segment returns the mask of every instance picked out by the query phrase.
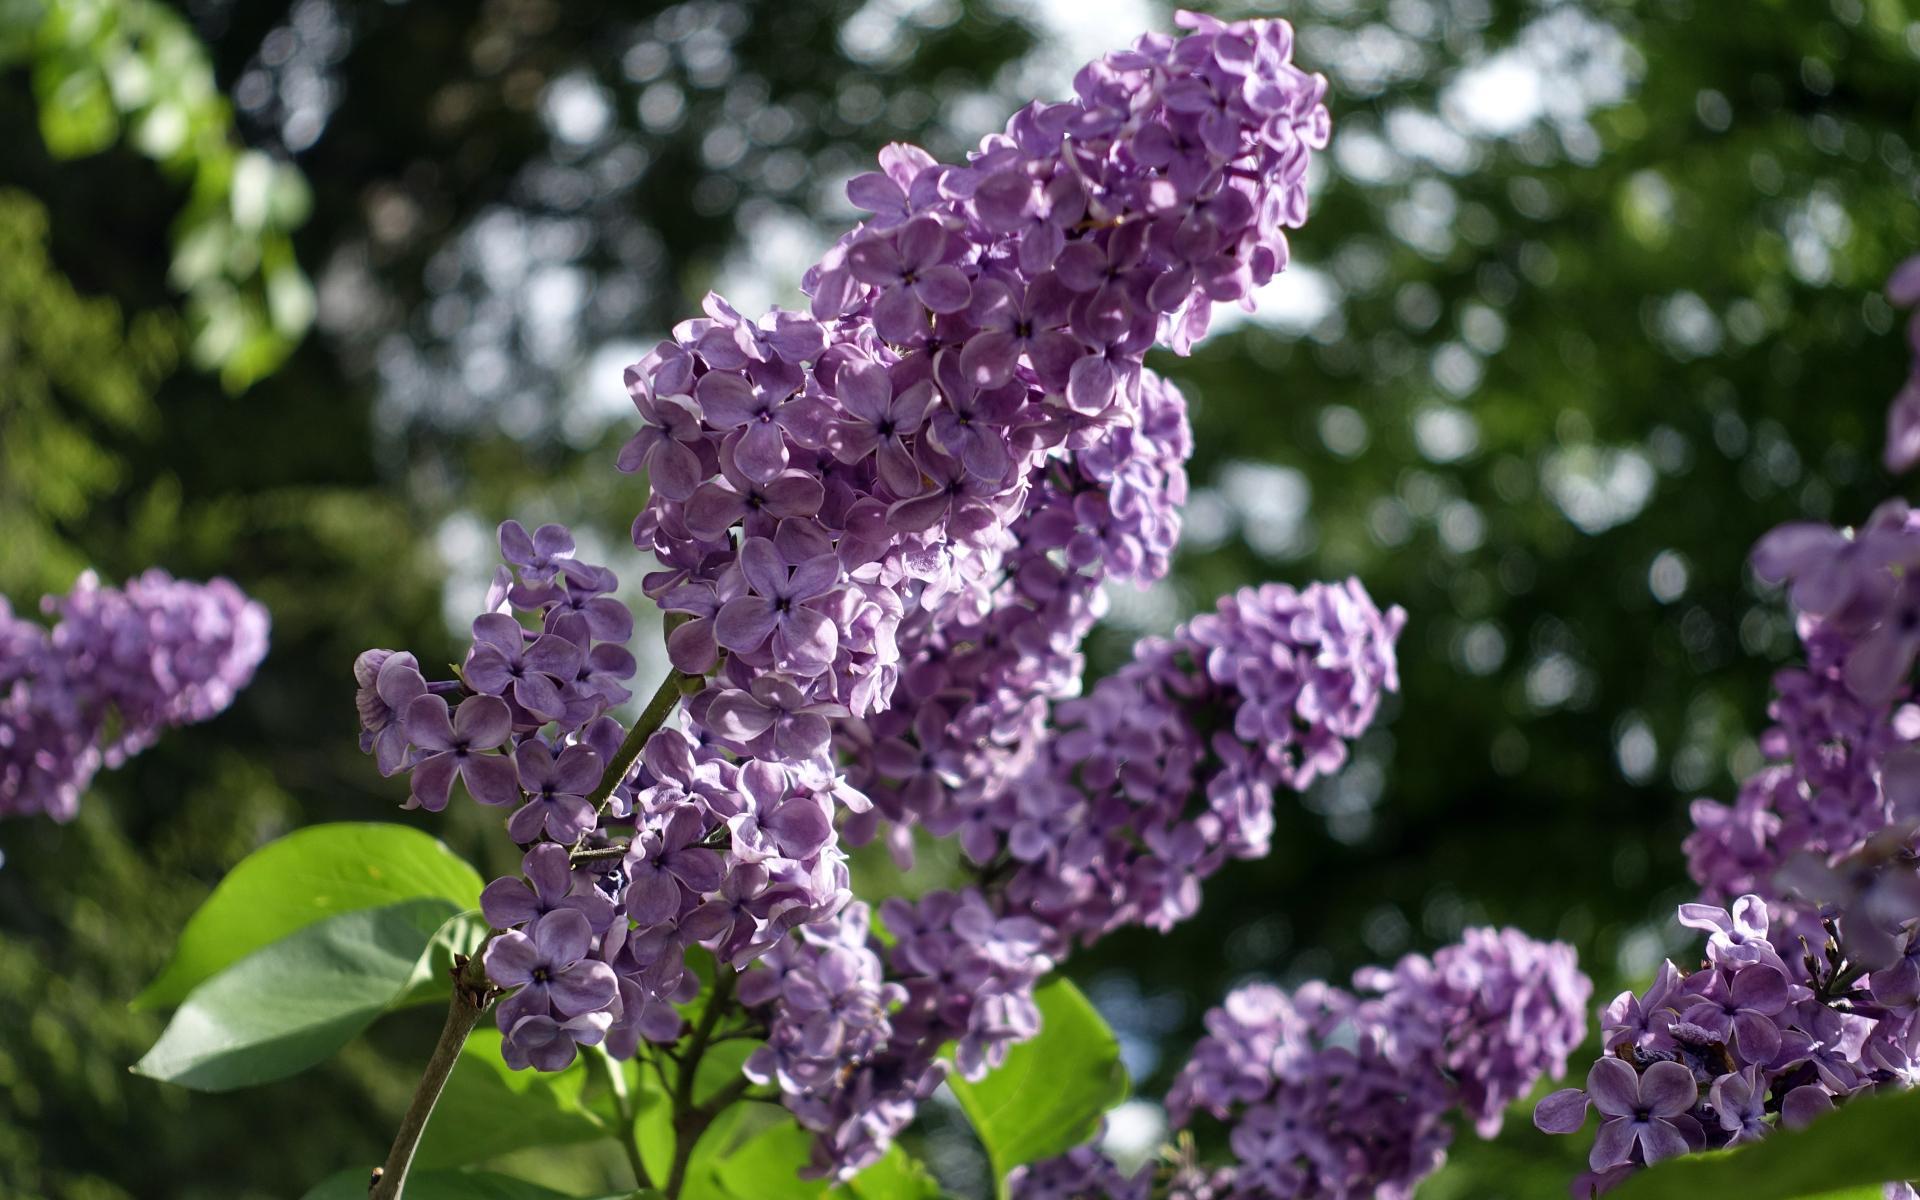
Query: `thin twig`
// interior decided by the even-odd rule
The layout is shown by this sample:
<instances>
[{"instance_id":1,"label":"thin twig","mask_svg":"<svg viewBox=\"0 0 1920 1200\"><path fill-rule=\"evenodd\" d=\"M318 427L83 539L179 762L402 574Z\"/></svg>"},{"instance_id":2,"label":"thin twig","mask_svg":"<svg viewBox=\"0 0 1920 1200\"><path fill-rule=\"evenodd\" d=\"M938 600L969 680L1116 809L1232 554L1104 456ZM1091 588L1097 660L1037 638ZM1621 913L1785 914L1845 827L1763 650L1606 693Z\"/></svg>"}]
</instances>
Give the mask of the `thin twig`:
<instances>
[{"instance_id":1,"label":"thin twig","mask_svg":"<svg viewBox=\"0 0 1920 1200\"><path fill-rule=\"evenodd\" d=\"M699 682L703 677L688 675L673 668L667 675L615 753L595 791L587 798L599 814L605 813L614 790L627 775L642 752L648 739L661 727L687 692L688 687Z\"/></svg>"},{"instance_id":2,"label":"thin twig","mask_svg":"<svg viewBox=\"0 0 1920 1200\"><path fill-rule=\"evenodd\" d=\"M608 846L576 850L570 852L570 862L575 865L587 862L613 860L624 858L630 847L626 842Z\"/></svg>"},{"instance_id":3,"label":"thin twig","mask_svg":"<svg viewBox=\"0 0 1920 1200\"><path fill-rule=\"evenodd\" d=\"M452 971L453 984L447 1019L404 1117L385 1163L375 1172L369 1186L369 1200L399 1200L420 1140L437 1101L461 1053L466 1040L479 1021L492 997L492 988L477 957L456 956Z\"/></svg>"}]
</instances>

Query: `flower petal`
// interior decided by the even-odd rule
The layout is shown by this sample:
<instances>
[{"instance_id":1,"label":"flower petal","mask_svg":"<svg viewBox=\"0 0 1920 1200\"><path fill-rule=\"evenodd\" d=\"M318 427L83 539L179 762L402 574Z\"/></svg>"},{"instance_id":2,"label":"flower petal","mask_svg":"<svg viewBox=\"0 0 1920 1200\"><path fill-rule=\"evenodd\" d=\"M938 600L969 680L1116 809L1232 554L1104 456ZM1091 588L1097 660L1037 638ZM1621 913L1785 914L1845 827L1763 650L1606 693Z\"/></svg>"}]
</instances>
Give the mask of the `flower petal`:
<instances>
[{"instance_id":1,"label":"flower petal","mask_svg":"<svg viewBox=\"0 0 1920 1200\"><path fill-rule=\"evenodd\" d=\"M1582 1089L1568 1088L1557 1091L1542 1099L1534 1110L1533 1121L1536 1127L1544 1132L1554 1134L1570 1134L1577 1131L1585 1122L1589 1107L1588 1097Z\"/></svg>"},{"instance_id":2,"label":"flower petal","mask_svg":"<svg viewBox=\"0 0 1920 1200\"><path fill-rule=\"evenodd\" d=\"M1615 1057L1603 1057L1594 1063L1588 1074L1586 1090L1594 1107L1605 1116L1614 1117L1631 1115L1640 1104L1640 1079L1631 1065Z\"/></svg>"},{"instance_id":3,"label":"flower petal","mask_svg":"<svg viewBox=\"0 0 1920 1200\"><path fill-rule=\"evenodd\" d=\"M720 610L714 622L715 639L724 648L738 652L750 652L759 648L774 630L776 623L776 614L772 600L754 596L741 596L727 602Z\"/></svg>"},{"instance_id":4,"label":"flower petal","mask_svg":"<svg viewBox=\"0 0 1920 1200\"><path fill-rule=\"evenodd\" d=\"M1675 1116L1691 1109L1698 1097L1698 1087L1690 1069L1681 1063L1669 1061L1659 1061L1652 1064L1640 1079L1639 1088L1640 1105L1657 1117Z\"/></svg>"}]
</instances>

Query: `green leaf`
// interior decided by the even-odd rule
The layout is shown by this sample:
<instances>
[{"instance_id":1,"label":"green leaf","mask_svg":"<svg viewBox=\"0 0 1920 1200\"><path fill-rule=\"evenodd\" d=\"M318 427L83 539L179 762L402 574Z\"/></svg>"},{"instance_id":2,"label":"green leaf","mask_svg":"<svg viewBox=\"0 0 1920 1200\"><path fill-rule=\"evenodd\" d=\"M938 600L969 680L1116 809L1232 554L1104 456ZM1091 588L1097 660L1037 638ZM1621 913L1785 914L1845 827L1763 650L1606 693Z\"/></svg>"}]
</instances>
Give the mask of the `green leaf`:
<instances>
[{"instance_id":1,"label":"green leaf","mask_svg":"<svg viewBox=\"0 0 1920 1200\"><path fill-rule=\"evenodd\" d=\"M834 1188L824 1181L801 1179L799 1173L809 1162L813 1135L789 1118L755 1135L712 1165L712 1176L726 1200L940 1200L940 1188L924 1168L895 1144L882 1159L847 1184Z\"/></svg>"},{"instance_id":2,"label":"green leaf","mask_svg":"<svg viewBox=\"0 0 1920 1200\"><path fill-rule=\"evenodd\" d=\"M1804 1200L1811 1197L1839 1198L1855 1187L1873 1188L1889 1181L1920 1179L1920 1090L1858 1097L1803 1129L1779 1131L1764 1140L1734 1149L1683 1156L1639 1173L1610 1195L1617 1200L1697 1200L1701 1197L1738 1197L1742 1200Z\"/></svg>"},{"instance_id":3,"label":"green leaf","mask_svg":"<svg viewBox=\"0 0 1920 1200\"><path fill-rule=\"evenodd\" d=\"M199 1090L221 1091L286 1077L323 1061L395 1003L405 993L419 961L454 908L443 898L419 898L380 908L338 914L300 930L245 957L191 991L159 1039L134 1068L137 1073Z\"/></svg>"},{"instance_id":4,"label":"green leaf","mask_svg":"<svg viewBox=\"0 0 1920 1200\"><path fill-rule=\"evenodd\" d=\"M1093 1137L1104 1113L1127 1097L1128 1081L1116 1039L1104 1020L1071 982L1057 978L1035 991L1043 1022L1038 1037L1012 1047L1004 1063L975 1084L955 1076L948 1082L987 1152L1000 1194L1004 1194L1006 1175L1012 1168L1065 1152Z\"/></svg>"},{"instance_id":5,"label":"green leaf","mask_svg":"<svg viewBox=\"0 0 1920 1200\"><path fill-rule=\"evenodd\" d=\"M434 935L418 962L406 988L391 1007L397 1008L424 1003L445 1003L450 995L451 977L456 956L472 956L481 952L491 929L476 909L451 916Z\"/></svg>"},{"instance_id":6,"label":"green leaf","mask_svg":"<svg viewBox=\"0 0 1920 1200\"><path fill-rule=\"evenodd\" d=\"M481 881L475 870L435 838L406 826L390 823L336 823L304 828L264 846L236 865L189 921L165 970L133 1001L136 1008L165 1007L179 1003L195 986L255 950L326 917L345 912L375 908L418 897L437 897L450 901L457 910L477 908Z\"/></svg>"},{"instance_id":7,"label":"green leaf","mask_svg":"<svg viewBox=\"0 0 1920 1200\"><path fill-rule=\"evenodd\" d=\"M721 1192L732 1200L820 1200L828 1195L829 1185L823 1180L802 1180L798 1173L809 1161L811 1135L791 1119L763 1131L714 1164L712 1170Z\"/></svg>"},{"instance_id":8,"label":"green leaf","mask_svg":"<svg viewBox=\"0 0 1920 1200\"><path fill-rule=\"evenodd\" d=\"M35 89L38 94L41 135L50 153L57 158L73 158L94 154L109 147L119 134L120 118L105 80L96 68L63 60L45 61L36 73Z\"/></svg>"},{"instance_id":9,"label":"green leaf","mask_svg":"<svg viewBox=\"0 0 1920 1200\"><path fill-rule=\"evenodd\" d=\"M862 1172L851 1181L830 1193L835 1197L849 1197L853 1200L940 1200L942 1194L938 1183L918 1160L910 1156L897 1145L892 1146L882 1159Z\"/></svg>"},{"instance_id":10,"label":"green leaf","mask_svg":"<svg viewBox=\"0 0 1920 1200\"><path fill-rule=\"evenodd\" d=\"M703 1055L695 1073L694 1098L696 1104L705 1104L724 1088L739 1080L747 1060L763 1042L749 1038L730 1038L710 1045Z\"/></svg>"},{"instance_id":11,"label":"green leaf","mask_svg":"<svg viewBox=\"0 0 1920 1200\"><path fill-rule=\"evenodd\" d=\"M409 1172L405 1186L406 1200L573 1200L564 1193L508 1176L494 1173L445 1170L415 1170ZM302 1200L366 1200L370 1171L349 1168L335 1174L307 1192ZM606 1200L630 1200L631 1192L602 1198Z\"/></svg>"},{"instance_id":12,"label":"green leaf","mask_svg":"<svg viewBox=\"0 0 1920 1200\"><path fill-rule=\"evenodd\" d=\"M784 1115L761 1105L736 1104L720 1111L697 1141L691 1154L679 1200L735 1200L718 1180L716 1166L729 1160L762 1131L784 1119ZM675 1146L672 1125L672 1105L663 1099L640 1110L637 1123L639 1144L644 1164L655 1181L665 1181L670 1175Z\"/></svg>"},{"instance_id":13,"label":"green leaf","mask_svg":"<svg viewBox=\"0 0 1920 1200\"><path fill-rule=\"evenodd\" d=\"M580 1059L564 1072L512 1071L501 1056L502 1036L494 1029L483 1025L470 1036L427 1125L415 1159L420 1167L449 1167L481 1162L522 1148L580 1143L610 1134L609 1126L581 1103L587 1065Z\"/></svg>"}]
</instances>

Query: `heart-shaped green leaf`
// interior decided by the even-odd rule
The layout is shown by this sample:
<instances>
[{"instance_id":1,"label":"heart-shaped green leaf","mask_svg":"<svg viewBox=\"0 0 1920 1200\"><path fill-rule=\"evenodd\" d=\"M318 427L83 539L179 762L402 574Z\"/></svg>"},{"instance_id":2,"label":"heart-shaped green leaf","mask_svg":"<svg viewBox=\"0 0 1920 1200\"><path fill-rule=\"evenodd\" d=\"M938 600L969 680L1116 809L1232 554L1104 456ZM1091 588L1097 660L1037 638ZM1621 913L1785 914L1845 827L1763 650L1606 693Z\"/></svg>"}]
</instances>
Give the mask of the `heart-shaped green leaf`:
<instances>
[{"instance_id":1,"label":"heart-shaped green leaf","mask_svg":"<svg viewBox=\"0 0 1920 1200\"><path fill-rule=\"evenodd\" d=\"M301 829L260 848L232 869L189 921L166 968L133 1002L138 1009L177 1005L193 988L244 956L320 920L340 913L376 908L419 897L437 897L450 902L456 910L477 908L482 881L476 871L438 840L410 827L392 823L335 823Z\"/></svg>"},{"instance_id":2,"label":"heart-shaped green leaf","mask_svg":"<svg viewBox=\"0 0 1920 1200\"><path fill-rule=\"evenodd\" d=\"M996 1188L1004 1195L1006 1175L1012 1168L1065 1152L1093 1137L1104 1113L1126 1098L1129 1086L1118 1043L1105 1021L1071 982L1056 978L1035 991L1044 1024L1035 1039L1013 1046L1003 1064L976 1083L955 1076L948 1082L985 1148L996 1177Z\"/></svg>"},{"instance_id":3,"label":"heart-shaped green leaf","mask_svg":"<svg viewBox=\"0 0 1920 1200\"><path fill-rule=\"evenodd\" d=\"M445 899L419 898L388 906L338 914L308 926L245 957L194 989L176 1012L161 1037L134 1068L137 1073L199 1090L222 1091L286 1077L323 1061L401 998L438 931L454 913L454 905Z\"/></svg>"}]
</instances>

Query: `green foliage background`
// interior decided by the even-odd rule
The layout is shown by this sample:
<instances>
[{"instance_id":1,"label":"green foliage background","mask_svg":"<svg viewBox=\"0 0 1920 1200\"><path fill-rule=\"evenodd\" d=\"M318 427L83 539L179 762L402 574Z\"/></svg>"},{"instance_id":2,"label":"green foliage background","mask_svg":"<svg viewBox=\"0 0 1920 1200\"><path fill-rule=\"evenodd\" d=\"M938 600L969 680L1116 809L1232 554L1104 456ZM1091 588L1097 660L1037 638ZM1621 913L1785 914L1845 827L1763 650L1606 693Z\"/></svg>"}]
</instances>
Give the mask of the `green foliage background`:
<instances>
[{"instance_id":1,"label":"green foliage background","mask_svg":"<svg viewBox=\"0 0 1920 1200\"><path fill-rule=\"evenodd\" d=\"M399 795L355 752L348 663L368 644L454 654L445 616L471 604L475 531L509 515L574 522L617 549L643 491L609 466L628 425L617 370L722 279L783 299L811 241L832 233L831 184L895 137L953 155L1034 78L1057 90L1071 4L782 2L389 4L366 0L13 3L0 1L0 587L19 609L89 566L118 578L154 562L185 576L231 575L274 611L274 652L235 710L102 778L75 823L0 826L0 1196L64 1198L292 1196L344 1166L377 1161L437 1017L402 1013L319 1072L253 1092L193 1097L126 1073L161 1027L126 1004L157 972L186 917L233 862L286 829L329 819L406 819L497 868L501 842L476 814L394 814ZM1248 582L1358 574L1378 598L1407 606L1402 692L1345 776L1282 808L1274 856L1218 876L1200 917L1167 937L1118 936L1072 967L1120 1035L1141 1094L1156 1094L1224 989L1254 974L1294 980L1441 944L1466 923L1499 922L1575 941L1605 996L1678 947L1665 918L1687 889L1678 847L1693 796L1727 796L1752 761L1770 673L1791 653L1791 628L1743 567L1755 536L1794 515L1852 521L1893 488L1878 465L1882 416L1907 352L1877 285L1919 242L1920 16L1896 0L1512 4L1481 0L1321 0L1288 6L1306 63L1332 76L1336 137L1297 256L1292 323L1247 323L1160 367L1192 397L1198 445L1188 539L1167 586L1117 602L1093 659L1110 670L1130 643ZM1516 1122L1492 1145L1465 1142L1423 1198L1560 1195L1582 1148ZM956 1190L977 1178L978 1160L936 1112L926 1149ZM509 1163L584 1194L617 1162ZM1090 47L1128 37L1117 11ZM140 66L175 90L128 89Z\"/></svg>"}]
</instances>

